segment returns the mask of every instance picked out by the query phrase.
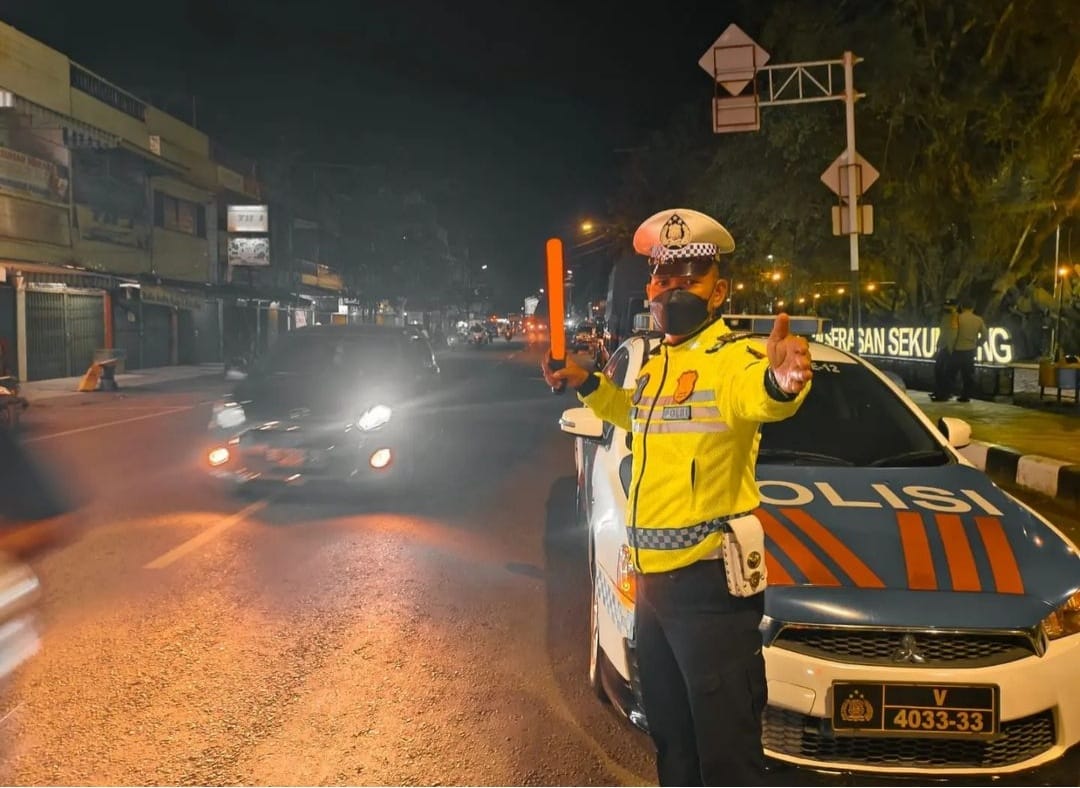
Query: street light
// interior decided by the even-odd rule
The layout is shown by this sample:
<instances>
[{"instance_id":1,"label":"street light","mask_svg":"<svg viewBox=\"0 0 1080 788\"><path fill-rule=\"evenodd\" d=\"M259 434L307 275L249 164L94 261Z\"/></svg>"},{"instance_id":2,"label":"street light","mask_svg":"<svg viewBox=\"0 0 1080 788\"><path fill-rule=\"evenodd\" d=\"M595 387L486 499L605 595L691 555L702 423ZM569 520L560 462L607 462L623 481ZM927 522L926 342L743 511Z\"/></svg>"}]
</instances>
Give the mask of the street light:
<instances>
[{"instance_id":1,"label":"street light","mask_svg":"<svg viewBox=\"0 0 1080 788\"><path fill-rule=\"evenodd\" d=\"M593 231L595 226L592 221L586 220L581 223L580 227L581 231L585 233L589 233Z\"/></svg>"},{"instance_id":2,"label":"street light","mask_svg":"<svg viewBox=\"0 0 1080 788\"><path fill-rule=\"evenodd\" d=\"M1063 297L1069 270L1067 266L1062 266L1057 269L1058 279L1058 297L1057 314L1056 318L1052 344L1052 357L1055 362L1058 361L1060 353L1060 344L1061 328L1063 305Z\"/></svg>"},{"instance_id":3,"label":"street light","mask_svg":"<svg viewBox=\"0 0 1080 788\"><path fill-rule=\"evenodd\" d=\"M481 266L481 270L487 270L488 268L488 264L484 264Z\"/></svg>"}]
</instances>

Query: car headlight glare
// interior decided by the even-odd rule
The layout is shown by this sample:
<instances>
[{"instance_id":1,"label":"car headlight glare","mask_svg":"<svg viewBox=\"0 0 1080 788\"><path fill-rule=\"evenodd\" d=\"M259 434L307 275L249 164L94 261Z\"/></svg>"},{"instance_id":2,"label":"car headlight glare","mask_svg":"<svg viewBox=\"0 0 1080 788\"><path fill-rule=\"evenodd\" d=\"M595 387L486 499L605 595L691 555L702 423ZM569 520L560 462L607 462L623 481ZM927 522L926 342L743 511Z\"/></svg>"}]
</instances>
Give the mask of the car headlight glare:
<instances>
[{"instance_id":1,"label":"car headlight glare","mask_svg":"<svg viewBox=\"0 0 1080 788\"><path fill-rule=\"evenodd\" d=\"M374 405L363 413L357 421L357 426L362 430L366 431L375 429L388 423L392 414L392 410L389 406L383 405Z\"/></svg>"},{"instance_id":2,"label":"car headlight glare","mask_svg":"<svg viewBox=\"0 0 1080 788\"><path fill-rule=\"evenodd\" d=\"M212 413L212 426L222 429L233 429L243 424L246 419L246 415L243 406L239 403L232 401L214 403Z\"/></svg>"},{"instance_id":3,"label":"car headlight glare","mask_svg":"<svg viewBox=\"0 0 1080 788\"><path fill-rule=\"evenodd\" d=\"M1041 625L1048 638L1052 640L1080 633L1080 591L1077 591L1062 605L1042 621Z\"/></svg>"}]
</instances>

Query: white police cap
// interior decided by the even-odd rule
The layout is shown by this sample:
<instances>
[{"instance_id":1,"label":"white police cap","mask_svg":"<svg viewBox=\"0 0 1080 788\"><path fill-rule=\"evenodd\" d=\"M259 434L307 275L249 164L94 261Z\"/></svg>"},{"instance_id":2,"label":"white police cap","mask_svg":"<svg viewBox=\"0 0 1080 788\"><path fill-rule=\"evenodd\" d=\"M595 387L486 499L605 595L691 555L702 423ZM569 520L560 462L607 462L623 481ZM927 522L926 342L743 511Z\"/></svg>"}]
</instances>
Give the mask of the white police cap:
<instances>
[{"instance_id":1,"label":"white police cap","mask_svg":"<svg viewBox=\"0 0 1080 788\"><path fill-rule=\"evenodd\" d=\"M716 259L719 255L734 252L735 242L729 231L720 223L706 214L691 209L677 208L658 212L644 221L635 232L633 242L635 251L649 257L651 263L658 265L689 258L709 258Z\"/></svg>"}]
</instances>

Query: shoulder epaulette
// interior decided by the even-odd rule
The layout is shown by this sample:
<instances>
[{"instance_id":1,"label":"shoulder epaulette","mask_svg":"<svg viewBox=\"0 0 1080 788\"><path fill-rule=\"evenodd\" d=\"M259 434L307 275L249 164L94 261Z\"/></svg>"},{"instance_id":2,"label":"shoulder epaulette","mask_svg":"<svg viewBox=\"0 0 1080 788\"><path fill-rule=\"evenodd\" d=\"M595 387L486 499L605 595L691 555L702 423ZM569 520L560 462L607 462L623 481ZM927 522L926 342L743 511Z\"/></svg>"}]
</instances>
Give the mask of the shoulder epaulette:
<instances>
[{"instance_id":1,"label":"shoulder epaulette","mask_svg":"<svg viewBox=\"0 0 1080 788\"><path fill-rule=\"evenodd\" d=\"M718 338L712 347L708 348L705 352L710 354L716 352L726 345L736 342L751 338L754 335L750 332L730 332ZM747 348L751 353L756 352Z\"/></svg>"}]
</instances>

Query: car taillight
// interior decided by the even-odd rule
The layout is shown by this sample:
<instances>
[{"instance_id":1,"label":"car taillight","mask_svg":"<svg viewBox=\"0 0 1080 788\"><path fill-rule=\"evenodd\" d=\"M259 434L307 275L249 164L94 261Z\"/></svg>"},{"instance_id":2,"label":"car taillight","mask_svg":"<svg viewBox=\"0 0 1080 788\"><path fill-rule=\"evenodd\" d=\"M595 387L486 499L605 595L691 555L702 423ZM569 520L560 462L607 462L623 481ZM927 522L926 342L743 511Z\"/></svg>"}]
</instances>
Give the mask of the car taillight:
<instances>
[{"instance_id":1,"label":"car taillight","mask_svg":"<svg viewBox=\"0 0 1080 788\"><path fill-rule=\"evenodd\" d=\"M617 591L624 602L633 605L636 599L636 574L629 546L623 545L620 550L616 576Z\"/></svg>"}]
</instances>

